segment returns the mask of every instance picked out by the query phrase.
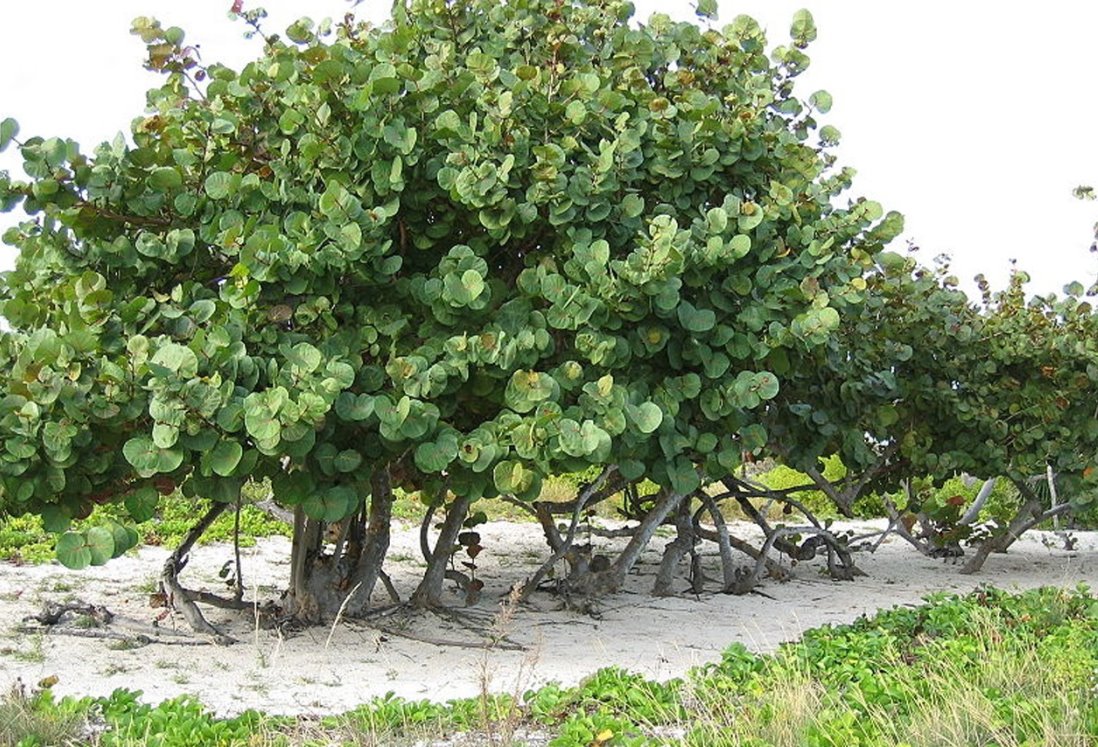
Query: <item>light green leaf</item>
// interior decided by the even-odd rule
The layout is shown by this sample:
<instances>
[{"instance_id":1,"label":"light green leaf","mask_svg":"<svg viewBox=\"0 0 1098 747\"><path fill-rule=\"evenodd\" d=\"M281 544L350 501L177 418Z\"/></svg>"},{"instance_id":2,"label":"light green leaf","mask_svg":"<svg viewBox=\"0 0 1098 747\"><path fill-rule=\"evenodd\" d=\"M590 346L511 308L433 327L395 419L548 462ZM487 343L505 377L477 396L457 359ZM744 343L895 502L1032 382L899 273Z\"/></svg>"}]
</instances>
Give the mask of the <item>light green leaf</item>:
<instances>
[{"instance_id":1,"label":"light green leaf","mask_svg":"<svg viewBox=\"0 0 1098 747\"><path fill-rule=\"evenodd\" d=\"M817 29L812 15L807 9L802 9L797 11L794 15L790 31L790 35L797 47L802 48L806 46L817 38Z\"/></svg>"},{"instance_id":2,"label":"light green leaf","mask_svg":"<svg viewBox=\"0 0 1098 747\"><path fill-rule=\"evenodd\" d=\"M639 194L632 193L625 196L621 204L621 208L624 215L628 218L635 218L639 216L643 213L645 206L645 201Z\"/></svg>"},{"instance_id":3,"label":"light green leaf","mask_svg":"<svg viewBox=\"0 0 1098 747\"><path fill-rule=\"evenodd\" d=\"M225 477L231 476L243 456L243 448L238 442L222 440L218 443L208 455L208 463L211 470L218 475Z\"/></svg>"},{"instance_id":4,"label":"light green leaf","mask_svg":"<svg viewBox=\"0 0 1098 747\"><path fill-rule=\"evenodd\" d=\"M830 111L833 101L831 94L824 90L819 90L812 94L809 100L811 105L821 113L825 114Z\"/></svg>"},{"instance_id":5,"label":"light green leaf","mask_svg":"<svg viewBox=\"0 0 1098 747\"><path fill-rule=\"evenodd\" d=\"M629 408L628 413L631 419L641 433L648 434L653 432L661 425L663 418L663 414L659 406L651 402L645 402L638 406Z\"/></svg>"},{"instance_id":6,"label":"light green leaf","mask_svg":"<svg viewBox=\"0 0 1098 747\"><path fill-rule=\"evenodd\" d=\"M320 350L307 342L300 342L292 348L287 358L288 362L302 373L311 373L319 369L323 360L323 356Z\"/></svg>"},{"instance_id":7,"label":"light green leaf","mask_svg":"<svg viewBox=\"0 0 1098 747\"><path fill-rule=\"evenodd\" d=\"M210 174L205 181L204 186L206 194L212 199L218 200L223 199L231 195L233 191L233 178L231 174L226 172L218 171Z\"/></svg>"},{"instance_id":8,"label":"light green leaf","mask_svg":"<svg viewBox=\"0 0 1098 747\"><path fill-rule=\"evenodd\" d=\"M566 107L565 116L573 125L581 125L586 118L587 110L583 103L573 99Z\"/></svg>"},{"instance_id":9,"label":"light green leaf","mask_svg":"<svg viewBox=\"0 0 1098 747\"><path fill-rule=\"evenodd\" d=\"M194 351L188 347L173 343L169 343L160 347L152 357L151 362L167 369L177 374L180 378L187 379L192 378L196 375L198 367L198 358Z\"/></svg>"},{"instance_id":10,"label":"light green leaf","mask_svg":"<svg viewBox=\"0 0 1098 747\"><path fill-rule=\"evenodd\" d=\"M123 446L123 455L141 477L151 477L156 474L172 472L182 464L183 454L182 450L177 448L164 449L159 447L147 436L137 436L127 441Z\"/></svg>"},{"instance_id":11,"label":"light green leaf","mask_svg":"<svg viewBox=\"0 0 1098 747\"><path fill-rule=\"evenodd\" d=\"M0 121L0 152L3 152L17 136L19 131L19 127L18 122L14 119L9 117Z\"/></svg>"},{"instance_id":12,"label":"light green leaf","mask_svg":"<svg viewBox=\"0 0 1098 747\"><path fill-rule=\"evenodd\" d=\"M697 0L696 13L701 18L713 19L717 18L718 8L717 0Z\"/></svg>"},{"instance_id":13,"label":"light green leaf","mask_svg":"<svg viewBox=\"0 0 1098 747\"><path fill-rule=\"evenodd\" d=\"M179 188L182 184L182 177L180 173L176 168L166 166L157 168L151 173L147 180L150 187L157 191L163 192Z\"/></svg>"},{"instance_id":14,"label":"light green leaf","mask_svg":"<svg viewBox=\"0 0 1098 747\"><path fill-rule=\"evenodd\" d=\"M754 381L755 390L761 400L770 400L778 394L779 390L779 382L777 377L773 374L769 372L760 372L755 374Z\"/></svg>"}]
</instances>

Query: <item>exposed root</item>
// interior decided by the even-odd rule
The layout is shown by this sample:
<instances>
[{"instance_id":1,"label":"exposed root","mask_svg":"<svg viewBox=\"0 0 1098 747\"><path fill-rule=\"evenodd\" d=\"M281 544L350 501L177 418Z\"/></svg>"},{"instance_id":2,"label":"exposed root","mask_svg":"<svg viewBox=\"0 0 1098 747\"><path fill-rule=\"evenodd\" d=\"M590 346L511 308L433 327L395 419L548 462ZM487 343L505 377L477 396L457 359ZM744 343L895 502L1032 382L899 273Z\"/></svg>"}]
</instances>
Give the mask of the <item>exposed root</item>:
<instances>
[{"instance_id":1,"label":"exposed root","mask_svg":"<svg viewBox=\"0 0 1098 747\"><path fill-rule=\"evenodd\" d=\"M22 624L15 628L20 633L35 634L39 633L121 641L128 649L153 644L194 646L211 644L215 642L207 638L195 638L185 634L161 628L155 623L149 626L127 618L120 618L104 606L78 602L60 604L46 601L40 614L25 617ZM123 629L112 629L113 624L121 624Z\"/></svg>"},{"instance_id":2,"label":"exposed root","mask_svg":"<svg viewBox=\"0 0 1098 747\"><path fill-rule=\"evenodd\" d=\"M369 616L345 621L349 624L361 622L380 633L434 645L485 650L525 651L526 647L501 634L494 622L496 614L471 614L467 611L461 611L440 607L423 608L406 603L381 610L373 610ZM477 640L462 640L425 634L412 629L414 623L423 621L425 617L442 618L457 626L463 631L475 636ZM391 621L386 624L379 623L382 618Z\"/></svg>"},{"instance_id":3,"label":"exposed root","mask_svg":"<svg viewBox=\"0 0 1098 747\"><path fill-rule=\"evenodd\" d=\"M826 547L828 555L828 570L832 578L838 580L850 580L865 573L855 566L849 549L828 530L811 527L786 528L774 529L769 533L753 569L739 570L737 582L731 593L738 594L745 594L753 591L758 584L764 570L766 557L775 544L789 536L803 534L813 534L798 547L798 559L805 560L814 557L819 547Z\"/></svg>"},{"instance_id":4,"label":"exposed root","mask_svg":"<svg viewBox=\"0 0 1098 747\"><path fill-rule=\"evenodd\" d=\"M54 626L59 624L67 613L76 613L94 621L97 626L109 625L115 615L103 606L84 603L73 603L61 604L49 602L44 602L42 613L24 618L24 622L32 620L36 621L43 626Z\"/></svg>"},{"instance_id":5,"label":"exposed root","mask_svg":"<svg viewBox=\"0 0 1098 747\"><path fill-rule=\"evenodd\" d=\"M61 635L119 641L127 648L137 648L149 645L198 646L215 645L215 641L208 638L166 638L157 634L127 633L99 628L78 628L66 626L60 627L38 627L22 625L15 628L17 632L29 634L44 633L50 635Z\"/></svg>"}]
</instances>

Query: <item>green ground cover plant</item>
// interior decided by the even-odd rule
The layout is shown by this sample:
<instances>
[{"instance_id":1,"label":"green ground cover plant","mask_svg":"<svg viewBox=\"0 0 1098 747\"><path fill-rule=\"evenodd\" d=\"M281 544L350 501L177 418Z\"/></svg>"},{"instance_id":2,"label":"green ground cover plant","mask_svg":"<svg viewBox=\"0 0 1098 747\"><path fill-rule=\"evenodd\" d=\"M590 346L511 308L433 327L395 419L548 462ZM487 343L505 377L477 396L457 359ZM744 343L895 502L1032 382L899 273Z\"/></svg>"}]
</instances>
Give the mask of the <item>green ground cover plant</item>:
<instances>
[{"instance_id":1,"label":"green ground cover plant","mask_svg":"<svg viewBox=\"0 0 1098 747\"><path fill-rule=\"evenodd\" d=\"M0 517L0 560L23 563L39 563L54 560L57 535L46 530L42 518L34 515ZM143 544L173 547L181 542L193 524L194 516L208 510L209 502L201 499L164 501L159 503L153 517L133 524ZM291 536L291 525L246 502L241 507L239 542L241 546L253 546L257 538L275 535ZM73 523L75 531L82 531L111 521L124 522L129 519L125 507L109 504L95 507L87 518ZM231 512L221 515L200 539L202 543L234 541L235 518ZM254 487L254 494L263 495L262 485Z\"/></svg>"},{"instance_id":2,"label":"green ground cover plant","mask_svg":"<svg viewBox=\"0 0 1098 747\"><path fill-rule=\"evenodd\" d=\"M1014 595L989 587L964 596L934 595L922 606L895 608L849 624L817 628L769 655L752 654L741 645L731 646L718 661L697 669L683 678L660 683L615 668L600 670L575 688L550 684L527 692L519 699L489 695L442 704L383 696L342 715L317 718L272 717L251 711L230 719L216 719L192 698L178 698L154 706L139 702L137 693L118 691L106 698L54 699L48 689L32 693L13 690L0 704L0 744L24 747L51 744L137 745L363 745L402 744L462 732L482 735L484 744L523 744L521 736L498 740L491 735L533 733L554 747L593 747L677 745L767 747L861 747L956 745L1082 747L1098 740L1098 599L1084 587L1072 589L1043 588Z\"/></svg>"}]
</instances>

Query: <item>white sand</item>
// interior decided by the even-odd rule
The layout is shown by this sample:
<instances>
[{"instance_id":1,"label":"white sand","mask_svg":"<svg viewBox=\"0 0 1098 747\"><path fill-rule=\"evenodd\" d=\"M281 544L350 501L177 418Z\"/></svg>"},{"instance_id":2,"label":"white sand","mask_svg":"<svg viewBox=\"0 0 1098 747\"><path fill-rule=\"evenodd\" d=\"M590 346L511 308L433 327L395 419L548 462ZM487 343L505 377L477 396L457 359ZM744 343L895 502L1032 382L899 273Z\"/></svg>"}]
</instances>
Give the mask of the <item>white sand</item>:
<instances>
[{"instance_id":1,"label":"white sand","mask_svg":"<svg viewBox=\"0 0 1098 747\"><path fill-rule=\"evenodd\" d=\"M509 638L527 646L525 651L484 650L422 643L355 623L285 635L258 629L250 614L210 610L209 618L242 642L232 646L149 645L120 650L116 641L15 631L25 616L39 613L43 602L73 599L104 606L117 615L113 630L134 626L146 632L159 611L148 603L167 550L149 547L100 567L74 573L55 563L38 566L0 565L0 688L19 678L31 685L56 674L56 694L101 695L120 687L141 690L150 703L189 693L219 713L231 714L252 707L283 714L341 712L389 691L410 698L449 699L477 694L486 675L493 691L519 692L550 680L573 684L602 667L617 666L661 679L682 675L694 665L717 660L725 647L737 641L764 652L814 626L848 622L874 610L915 603L932 591L964 592L984 583L1014 590L1043 585L1098 584L1098 533L1078 532L1078 548L1068 552L1052 533L1031 532L1004 555L991 555L980 575L962 576L958 565L923 557L899 538L889 538L874 555L856 554L857 563L869 575L852 582L833 582L820 575L822 560L797 565L791 582L764 581L761 594L654 598L649 593L664 539L657 537L631 576L626 590L600 602L600 617L560 609L560 599L540 593L505 626ZM474 614L490 623L510 585L528 577L548 552L536 525L498 522L480 527L485 552L477 559L487 588ZM289 541L271 537L244 551L245 584L263 600L276 598L288 579ZM387 567L402 595L408 596L422 568L415 527L395 531ZM225 589L216 572L233 556L231 546L213 545L197 548L181 579L189 588ZM443 617L420 617L409 628L418 636L473 641L466 629ZM720 577L714 545L703 545L708 576ZM730 528L740 537L758 537L754 527L737 523ZM160 624L166 632L186 625L169 617ZM595 548L613 548L615 543L594 538ZM397 615L382 622L389 626L408 621Z\"/></svg>"}]
</instances>

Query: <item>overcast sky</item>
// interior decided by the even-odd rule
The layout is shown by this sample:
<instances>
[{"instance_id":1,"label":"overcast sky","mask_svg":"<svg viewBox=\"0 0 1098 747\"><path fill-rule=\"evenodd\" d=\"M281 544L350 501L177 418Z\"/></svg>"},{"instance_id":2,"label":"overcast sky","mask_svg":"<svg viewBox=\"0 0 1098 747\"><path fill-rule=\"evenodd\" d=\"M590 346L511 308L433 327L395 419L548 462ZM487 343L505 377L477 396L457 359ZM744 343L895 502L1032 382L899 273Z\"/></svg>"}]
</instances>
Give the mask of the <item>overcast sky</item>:
<instances>
[{"instance_id":1,"label":"overcast sky","mask_svg":"<svg viewBox=\"0 0 1098 747\"><path fill-rule=\"evenodd\" d=\"M820 87L832 92L835 103L826 121L842 130L841 160L859 170L852 195L866 195L907 216L907 238L919 245L924 262L941 252L952 254L956 273L966 280L981 271L1001 285L1014 259L1034 277L1033 292L1054 292L1075 278L1089 285L1098 270L1098 258L1087 252L1098 216L1098 204L1075 201L1070 192L1078 184L1098 183L1098 96L1093 88L1098 60L1093 44L1098 25L1098 3L1066 0L1011 4L988 0L899 2L851 0L721 0L721 22L744 12L767 27L771 45L787 41L789 20L797 8L809 7L816 19L820 37L808 51L814 63L800 84L803 97ZM0 118L13 115L21 124L21 134L72 137L89 153L94 145L122 130L144 107L144 92L155 80L140 65L145 53L139 40L128 33L131 19L144 14L184 28L207 62L218 60L237 68L258 53L258 42L242 39L242 25L226 19L231 0L53 0L49 2L6 1L0 7ZM281 30L299 15L340 18L351 6L344 0L267 0L269 30ZM685 0L635 0L640 18L657 9L685 19L692 17L693 3ZM358 15L380 21L386 17L391 0L366 0L356 7ZM0 167L19 172L11 150L0 156ZM0 246L0 270L12 266L12 249ZM0 215L0 226L11 224L13 215Z\"/></svg>"}]
</instances>

